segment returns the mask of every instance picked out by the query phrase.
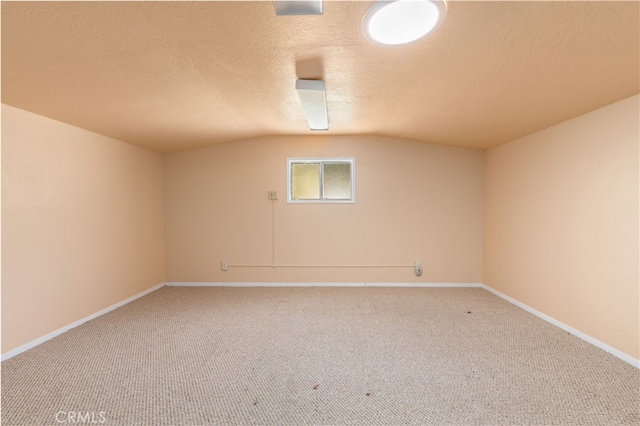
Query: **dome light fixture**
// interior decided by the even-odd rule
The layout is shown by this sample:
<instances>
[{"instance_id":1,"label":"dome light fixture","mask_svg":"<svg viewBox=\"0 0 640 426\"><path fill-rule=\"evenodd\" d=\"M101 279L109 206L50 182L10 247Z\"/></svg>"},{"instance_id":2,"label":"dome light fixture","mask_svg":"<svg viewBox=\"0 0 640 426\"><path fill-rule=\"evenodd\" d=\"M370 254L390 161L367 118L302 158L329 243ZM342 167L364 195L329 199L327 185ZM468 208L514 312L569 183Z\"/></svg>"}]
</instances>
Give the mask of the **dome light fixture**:
<instances>
[{"instance_id":1,"label":"dome light fixture","mask_svg":"<svg viewBox=\"0 0 640 426\"><path fill-rule=\"evenodd\" d=\"M443 19L446 13L446 5L445 0L402 0L388 1L382 0L373 5L366 14L363 21L363 29L366 37L375 42L387 45L398 45L412 42L424 36L433 30Z\"/></svg>"}]
</instances>

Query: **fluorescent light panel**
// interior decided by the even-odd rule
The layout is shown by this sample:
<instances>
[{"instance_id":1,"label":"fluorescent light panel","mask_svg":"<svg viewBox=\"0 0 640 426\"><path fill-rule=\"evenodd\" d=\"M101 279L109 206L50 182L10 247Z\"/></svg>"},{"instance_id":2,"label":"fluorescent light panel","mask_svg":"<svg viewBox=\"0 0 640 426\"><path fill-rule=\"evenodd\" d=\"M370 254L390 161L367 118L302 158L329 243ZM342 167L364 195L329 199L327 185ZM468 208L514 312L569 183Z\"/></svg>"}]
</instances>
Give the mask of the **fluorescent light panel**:
<instances>
[{"instance_id":1,"label":"fluorescent light panel","mask_svg":"<svg viewBox=\"0 0 640 426\"><path fill-rule=\"evenodd\" d=\"M311 130L328 130L328 119L325 90L325 82L321 80L296 80L296 89L303 107L304 112Z\"/></svg>"},{"instance_id":2,"label":"fluorescent light panel","mask_svg":"<svg viewBox=\"0 0 640 426\"><path fill-rule=\"evenodd\" d=\"M274 0L274 5L277 16L311 15L323 15L323 0L299 0L295 1L289 0Z\"/></svg>"}]
</instances>

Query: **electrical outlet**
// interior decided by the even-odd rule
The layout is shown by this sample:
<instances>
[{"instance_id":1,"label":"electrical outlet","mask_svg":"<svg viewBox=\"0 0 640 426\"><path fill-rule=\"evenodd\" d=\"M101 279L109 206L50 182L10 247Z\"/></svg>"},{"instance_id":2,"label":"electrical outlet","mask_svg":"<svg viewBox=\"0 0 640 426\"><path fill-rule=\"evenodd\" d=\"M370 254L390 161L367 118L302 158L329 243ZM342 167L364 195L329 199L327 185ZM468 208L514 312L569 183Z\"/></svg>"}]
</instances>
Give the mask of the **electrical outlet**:
<instances>
[{"instance_id":1,"label":"electrical outlet","mask_svg":"<svg viewBox=\"0 0 640 426\"><path fill-rule=\"evenodd\" d=\"M229 267L229 265L228 261L224 260L221 263L221 270L224 271L228 271Z\"/></svg>"},{"instance_id":2,"label":"electrical outlet","mask_svg":"<svg viewBox=\"0 0 640 426\"><path fill-rule=\"evenodd\" d=\"M277 200L278 198L278 196L277 191L269 191L268 194L268 199L271 200Z\"/></svg>"},{"instance_id":3,"label":"electrical outlet","mask_svg":"<svg viewBox=\"0 0 640 426\"><path fill-rule=\"evenodd\" d=\"M420 261L416 261L415 264L415 275L418 277L422 276L423 271L422 268L421 263Z\"/></svg>"}]
</instances>

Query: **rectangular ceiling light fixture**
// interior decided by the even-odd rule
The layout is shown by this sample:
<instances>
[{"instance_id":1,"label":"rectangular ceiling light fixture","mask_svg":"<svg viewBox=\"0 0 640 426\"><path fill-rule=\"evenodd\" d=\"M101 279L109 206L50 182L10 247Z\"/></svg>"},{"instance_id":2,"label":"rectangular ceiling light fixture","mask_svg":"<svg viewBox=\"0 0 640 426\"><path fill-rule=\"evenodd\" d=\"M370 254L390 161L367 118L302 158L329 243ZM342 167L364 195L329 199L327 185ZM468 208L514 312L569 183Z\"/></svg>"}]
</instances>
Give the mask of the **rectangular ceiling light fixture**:
<instances>
[{"instance_id":1,"label":"rectangular ceiling light fixture","mask_svg":"<svg viewBox=\"0 0 640 426\"><path fill-rule=\"evenodd\" d=\"M277 16L309 15L323 15L323 0L299 0L295 1L289 0L274 0L274 4Z\"/></svg>"},{"instance_id":2,"label":"rectangular ceiling light fixture","mask_svg":"<svg viewBox=\"0 0 640 426\"><path fill-rule=\"evenodd\" d=\"M311 130L328 130L328 118L325 91L325 82L322 80L296 80L296 89L303 107L304 112Z\"/></svg>"}]
</instances>

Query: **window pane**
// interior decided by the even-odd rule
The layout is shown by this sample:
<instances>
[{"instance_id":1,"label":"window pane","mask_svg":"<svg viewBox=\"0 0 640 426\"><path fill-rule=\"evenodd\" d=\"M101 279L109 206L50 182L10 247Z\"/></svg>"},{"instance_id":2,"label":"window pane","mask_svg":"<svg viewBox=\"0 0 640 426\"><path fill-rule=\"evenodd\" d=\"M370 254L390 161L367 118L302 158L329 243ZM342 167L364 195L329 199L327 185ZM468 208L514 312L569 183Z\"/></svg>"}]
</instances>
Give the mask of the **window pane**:
<instances>
[{"instance_id":1,"label":"window pane","mask_svg":"<svg viewBox=\"0 0 640 426\"><path fill-rule=\"evenodd\" d=\"M291 163L291 170L292 200L316 200L320 199L320 164L316 163Z\"/></svg>"},{"instance_id":2,"label":"window pane","mask_svg":"<svg viewBox=\"0 0 640 426\"><path fill-rule=\"evenodd\" d=\"M325 199L347 200L351 199L351 165L348 163L328 163L324 165L324 179L323 186Z\"/></svg>"}]
</instances>

